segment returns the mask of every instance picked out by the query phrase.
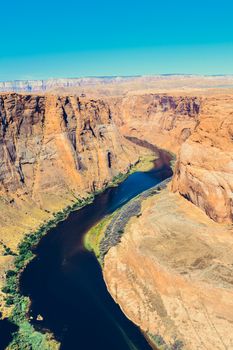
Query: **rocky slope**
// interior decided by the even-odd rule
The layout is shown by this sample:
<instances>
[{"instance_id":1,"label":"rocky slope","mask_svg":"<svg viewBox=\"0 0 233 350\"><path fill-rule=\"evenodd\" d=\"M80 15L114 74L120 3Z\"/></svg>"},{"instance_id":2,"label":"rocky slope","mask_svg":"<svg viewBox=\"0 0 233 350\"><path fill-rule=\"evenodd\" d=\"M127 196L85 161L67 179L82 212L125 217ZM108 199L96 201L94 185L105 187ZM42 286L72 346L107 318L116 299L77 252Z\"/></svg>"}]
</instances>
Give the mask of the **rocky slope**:
<instances>
[{"instance_id":1,"label":"rocky slope","mask_svg":"<svg viewBox=\"0 0 233 350\"><path fill-rule=\"evenodd\" d=\"M172 182L168 189L145 201L140 214L130 220L118 245L110 249L104 260L104 278L111 294L129 318L134 322L154 340L163 345L168 344L169 349L174 349L174 338L179 349L191 350L218 349L233 349L233 283L232 279L233 271L233 239L232 220L233 166L233 141L232 137L233 117L233 95L203 95L199 100L197 113L196 108L183 108L188 104L181 103L182 108L174 107L173 99L166 97L144 96L134 97L136 102L127 101L125 118L118 119L121 129L128 134L141 138L146 135L151 142L174 151L178 154ZM146 98L156 101L155 113L149 113L145 102ZM167 99L169 108L160 110L162 102ZM184 139L180 138L183 130L188 130ZM170 128L166 127L168 120Z\"/></svg>"},{"instance_id":2,"label":"rocky slope","mask_svg":"<svg viewBox=\"0 0 233 350\"><path fill-rule=\"evenodd\" d=\"M172 191L177 192L204 210L213 220L221 222L232 222L233 216L232 192L233 188L233 144L232 140L233 116L233 95L182 95L176 93L172 94L160 94L134 95L114 100L112 109L115 120L123 134L136 137L169 150L179 155L172 184Z\"/></svg>"},{"instance_id":3,"label":"rocky slope","mask_svg":"<svg viewBox=\"0 0 233 350\"><path fill-rule=\"evenodd\" d=\"M145 201L141 216L131 219L119 244L109 250L104 262L104 276L110 292L123 309L127 316L152 336L159 335L169 344L175 336L184 343L184 349L233 349L232 268L232 227L225 224L232 222L233 156L232 142L233 100L232 95L202 96L198 94L163 93L159 94L133 94L119 98L97 99L78 98L73 95L20 95L12 93L0 95L0 242L14 250L23 234L77 198L101 187L120 171L126 171L132 163L136 161L140 152L138 147L125 139L122 135L139 138L179 154L171 187L172 191L165 191ZM5 268L11 263L11 256L0 256L0 264ZM220 225L209 218L224 223Z\"/></svg>"},{"instance_id":4,"label":"rocky slope","mask_svg":"<svg viewBox=\"0 0 233 350\"><path fill-rule=\"evenodd\" d=\"M233 95L228 96L210 97L203 100L201 111L198 124L193 133L181 147L176 165L175 172L172 184L172 190L176 191L202 209L214 220L220 222L233 222Z\"/></svg>"},{"instance_id":5,"label":"rocky slope","mask_svg":"<svg viewBox=\"0 0 233 350\"><path fill-rule=\"evenodd\" d=\"M108 104L101 100L95 100L81 99L74 96L37 95L20 95L12 93L0 95L0 195L0 208L1 242L14 248L17 244L20 237L19 233L32 228L40 221L51 215L53 211L59 210L78 197L85 196L89 192L99 189L118 173L127 171L131 164L137 160L139 153L133 145L121 136L111 117L111 113Z\"/></svg>"},{"instance_id":6,"label":"rocky slope","mask_svg":"<svg viewBox=\"0 0 233 350\"><path fill-rule=\"evenodd\" d=\"M143 140L146 140L151 143L167 149L175 153L179 150L180 145L188 138L194 129L197 123L201 104L201 97L181 95L175 93L174 95L166 94L154 94L132 95L127 97L116 99L113 104L113 115L123 134L136 137Z\"/></svg>"},{"instance_id":7,"label":"rocky slope","mask_svg":"<svg viewBox=\"0 0 233 350\"><path fill-rule=\"evenodd\" d=\"M115 301L119 303L125 314L145 332L162 344L167 344L169 349L200 350L212 349L217 350L233 349L233 238L233 232L231 227L218 224L211 220L198 208L180 196L164 189L162 192L144 201L140 216L130 219L120 243L109 250L104 261L104 277L108 288ZM177 347L168 345L176 342Z\"/></svg>"}]
</instances>

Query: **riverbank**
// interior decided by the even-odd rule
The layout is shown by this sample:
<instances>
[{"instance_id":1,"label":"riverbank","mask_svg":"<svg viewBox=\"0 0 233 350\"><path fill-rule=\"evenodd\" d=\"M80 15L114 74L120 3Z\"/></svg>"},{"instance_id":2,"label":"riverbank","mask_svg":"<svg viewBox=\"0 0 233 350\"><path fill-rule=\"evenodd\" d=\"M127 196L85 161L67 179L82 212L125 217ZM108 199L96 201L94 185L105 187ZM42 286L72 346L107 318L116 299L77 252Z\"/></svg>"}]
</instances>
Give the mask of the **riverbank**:
<instances>
[{"instance_id":1,"label":"riverbank","mask_svg":"<svg viewBox=\"0 0 233 350\"><path fill-rule=\"evenodd\" d=\"M8 321L17 326L17 330L13 335L12 341L8 347L9 350L19 350L27 348L29 345L33 349L43 348L43 350L54 350L59 348L59 344L55 340L51 334L43 334L36 331L30 323L28 316L28 312L30 304L30 300L27 296L22 296L19 291L19 278L24 269L30 261L34 258L33 249L39 242L42 237L52 228L56 226L61 221L65 220L72 211L80 209L86 205L90 204L93 201L94 195L92 195L87 198L78 201L74 204L55 214L53 219L42 225L41 225L37 231L31 234L27 234L19 245L18 248L18 253L14 260L14 264L11 269L6 272L6 281L2 291L5 295L5 307L10 309L7 311L9 312Z\"/></svg>"},{"instance_id":2,"label":"riverbank","mask_svg":"<svg viewBox=\"0 0 233 350\"><path fill-rule=\"evenodd\" d=\"M140 216L135 216L130 219L118 244L112 247L105 256L104 261L103 273L108 290L127 316L154 340L159 348L194 350L199 349L230 349L233 341L233 317L232 301L233 296L232 279L233 254L232 227L228 225L220 225L212 221L198 208L183 198L164 189L155 195L150 197L143 201Z\"/></svg>"},{"instance_id":3,"label":"riverbank","mask_svg":"<svg viewBox=\"0 0 233 350\"><path fill-rule=\"evenodd\" d=\"M141 208L143 201L152 196L159 193L163 189L165 188L171 179L172 178L168 178L160 183L138 195L138 196L132 199L126 204L121 208L117 210L113 213L111 215L107 216L93 227L85 234L84 239L84 245L87 250L94 252L96 256L102 267L103 267L104 263L104 258L110 248L111 248L119 243L123 234L124 234L124 230L129 221L133 217L139 217L141 214Z\"/></svg>"},{"instance_id":4,"label":"riverbank","mask_svg":"<svg viewBox=\"0 0 233 350\"><path fill-rule=\"evenodd\" d=\"M94 252L99 262L102 263L102 259L100 250L100 246L101 242L104 237L107 227L118 212L118 209L116 211L102 220L88 231L88 232L84 237L84 245L87 250ZM140 159L138 163L134 165L132 169L126 174L121 174L110 183L108 187L117 186L121 182L125 180L129 175L137 171L146 172L152 170L156 161L157 157L153 154L147 156Z\"/></svg>"},{"instance_id":5,"label":"riverbank","mask_svg":"<svg viewBox=\"0 0 233 350\"><path fill-rule=\"evenodd\" d=\"M55 214L53 218L42 225L39 228L36 232L26 235L22 242L18 245L18 253L14 260L11 268L6 273L6 281L2 290L5 296L5 304L3 318L6 320L5 316L7 315L10 322L18 327L18 331L14 335L13 340L7 349L22 349L29 344L34 349L38 349L38 346L42 346L44 350L50 350L57 349L58 344L51 335L41 333L36 331L30 323L27 316L30 304L29 299L19 293L19 276L30 261L34 258L33 249L44 235L52 228L56 226L59 222L65 220L71 212L82 208L91 203L94 199L96 195L101 193L108 187L116 186L134 172L151 168L156 157L155 155L150 154L142 158L141 158L131 167L127 173L123 174L121 173L114 177L112 181L107 184L104 188L89 195L89 197L80 199L75 203L67 207L62 211Z\"/></svg>"},{"instance_id":6,"label":"riverbank","mask_svg":"<svg viewBox=\"0 0 233 350\"><path fill-rule=\"evenodd\" d=\"M151 197L158 195L162 190L166 188L171 179L169 178L140 194L122 207L110 215L106 217L89 230L84 237L84 247L95 254L104 272L104 259L110 249L118 245L123 237L126 227L132 218L139 218L141 214L142 205L144 201ZM176 339L170 348L161 336L156 334L156 335L142 330L144 335L148 342L154 350L163 350L166 345L166 349L171 350L175 349L180 350L182 343L177 340ZM124 313L124 308L119 304L119 305ZM110 289L109 292L111 294Z\"/></svg>"}]
</instances>

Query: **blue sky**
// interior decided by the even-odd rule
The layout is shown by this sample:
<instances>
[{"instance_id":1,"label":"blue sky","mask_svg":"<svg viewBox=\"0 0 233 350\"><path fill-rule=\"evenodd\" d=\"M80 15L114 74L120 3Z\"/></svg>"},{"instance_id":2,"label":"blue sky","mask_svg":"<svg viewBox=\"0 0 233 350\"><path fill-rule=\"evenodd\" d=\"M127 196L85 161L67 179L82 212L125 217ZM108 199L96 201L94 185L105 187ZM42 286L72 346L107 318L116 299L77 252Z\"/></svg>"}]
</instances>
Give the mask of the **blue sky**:
<instances>
[{"instance_id":1,"label":"blue sky","mask_svg":"<svg viewBox=\"0 0 233 350\"><path fill-rule=\"evenodd\" d=\"M2 1L0 9L1 13L0 72L0 80L15 79L33 79L55 77L69 77L107 75L127 75L173 73L212 74L233 74L233 0L194 0L160 1L154 0L121 0L113 1L101 0L97 1L91 0L68 0L64 1L46 0L34 1L30 0Z\"/></svg>"}]
</instances>

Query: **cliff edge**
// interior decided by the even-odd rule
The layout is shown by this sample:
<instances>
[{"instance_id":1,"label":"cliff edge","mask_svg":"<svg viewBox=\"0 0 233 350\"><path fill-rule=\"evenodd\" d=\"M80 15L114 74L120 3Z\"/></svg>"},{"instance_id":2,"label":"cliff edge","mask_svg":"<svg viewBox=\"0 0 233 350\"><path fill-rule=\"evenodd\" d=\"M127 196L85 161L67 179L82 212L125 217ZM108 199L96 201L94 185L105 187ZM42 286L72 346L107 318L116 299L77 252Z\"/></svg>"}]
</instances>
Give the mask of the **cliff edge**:
<instances>
[{"instance_id":1,"label":"cliff edge","mask_svg":"<svg viewBox=\"0 0 233 350\"><path fill-rule=\"evenodd\" d=\"M177 192L205 211L207 215L215 221L232 223L233 219L233 96L221 96L219 97L210 97L203 100L198 122L193 133L182 145L177 160L172 183L172 191Z\"/></svg>"}]
</instances>

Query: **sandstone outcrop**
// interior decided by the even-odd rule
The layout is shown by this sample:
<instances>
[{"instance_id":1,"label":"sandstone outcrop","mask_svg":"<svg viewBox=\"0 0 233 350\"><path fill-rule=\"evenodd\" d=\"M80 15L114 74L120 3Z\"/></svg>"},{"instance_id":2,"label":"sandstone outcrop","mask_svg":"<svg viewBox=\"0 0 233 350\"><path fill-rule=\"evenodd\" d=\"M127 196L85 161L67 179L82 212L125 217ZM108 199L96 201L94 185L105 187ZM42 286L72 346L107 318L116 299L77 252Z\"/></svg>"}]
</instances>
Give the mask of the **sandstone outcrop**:
<instances>
[{"instance_id":1,"label":"sandstone outcrop","mask_svg":"<svg viewBox=\"0 0 233 350\"><path fill-rule=\"evenodd\" d=\"M38 217L41 221L54 211L59 210L78 197L87 195L87 193L99 189L120 172L125 172L138 158L139 148L122 137L112 119L108 104L102 100L90 100L73 96L41 95L20 95L12 93L0 95L0 195L0 212L1 238L3 243L17 245L18 241L17 233L30 229L38 222Z\"/></svg>"},{"instance_id":2,"label":"sandstone outcrop","mask_svg":"<svg viewBox=\"0 0 233 350\"><path fill-rule=\"evenodd\" d=\"M217 350L233 349L233 343L233 234L232 227L220 225L209 218L198 208L177 194L164 190L162 192L148 199L143 202L141 214L131 219L126 227L120 243L109 250L104 261L104 276L108 289L115 300L121 307L126 315L145 332L155 339L163 340L167 345L174 344L174 338L181 347L169 347L169 349L202 350L212 349Z\"/></svg>"},{"instance_id":3,"label":"sandstone outcrop","mask_svg":"<svg viewBox=\"0 0 233 350\"><path fill-rule=\"evenodd\" d=\"M169 150L174 153L178 154L172 186L172 191L177 191L187 199L191 201L203 210L214 220L220 222L232 222L233 218L233 166L233 140L232 136L233 120L233 102L232 95L223 95L219 94L213 96L209 94L193 96L189 95L181 96L175 92L173 95L165 94L158 94L134 95L116 99L111 102L113 117L124 135L136 137Z\"/></svg>"},{"instance_id":4,"label":"sandstone outcrop","mask_svg":"<svg viewBox=\"0 0 233 350\"><path fill-rule=\"evenodd\" d=\"M202 209L214 220L220 222L233 222L233 100L232 96L213 96L203 100L198 124L191 136L182 145L179 153L172 184L172 190L176 191Z\"/></svg>"},{"instance_id":5,"label":"sandstone outcrop","mask_svg":"<svg viewBox=\"0 0 233 350\"><path fill-rule=\"evenodd\" d=\"M177 153L181 144L190 136L197 124L198 120L201 103L201 97L191 96L181 96L178 94L171 95L167 94L146 94L142 95L133 95L121 98L115 100L112 107L113 111L113 117L116 121L124 135L132 136L149 142L158 146L169 150L174 153Z\"/></svg>"},{"instance_id":6,"label":"sandstone outcrop","mask_svg":"<svg viewBox=\"0 0 233 350\"><path fill-rule=\"evenodd\" d=\"M104 260L104 278L111 294L127 316L154 340L159 340L160 344L174 344L175 338L184 350L233 349L233 282L232 278L233 234L232 226L233 212L232 196L233 190L233 140L232 136L233 118L233 102L232 95L206 95L191 99L192 103L190 109L190 96L179 98L182 108L174 107L174 99L177 107L177 94L173 97L137 96L124 98L119 104L118 124L124 134L147 140L177 153L177 160L171 185L168 190L164 191L145 201L141 213L129 221L120 243L109 250ZM147 100L155 101L156 110L146 109L153 104Z\"/></svg>"}]
</instances>

